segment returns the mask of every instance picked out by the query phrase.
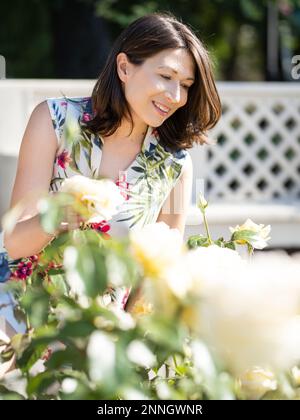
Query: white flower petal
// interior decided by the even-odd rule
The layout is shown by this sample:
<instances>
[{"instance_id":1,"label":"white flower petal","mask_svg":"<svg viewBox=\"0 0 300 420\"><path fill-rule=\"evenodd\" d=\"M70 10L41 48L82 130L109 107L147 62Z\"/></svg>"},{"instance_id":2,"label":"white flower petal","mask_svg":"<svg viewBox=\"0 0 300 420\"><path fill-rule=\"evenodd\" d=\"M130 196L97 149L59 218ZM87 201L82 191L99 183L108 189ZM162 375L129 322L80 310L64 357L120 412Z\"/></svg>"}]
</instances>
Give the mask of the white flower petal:
<instances>
[{"instance_id":1,"label":"white flower petal","mask_svg":"<svg viewBox=\"0 0 300 420\"><path fill-rule=\"evenodd\" d=\"M91 379L97 382L101 382L109 378L115 368L116 358L116 351L115 344L109 335L99 331L96 331L91 334L87 348L87 353L89 364L89 372Z\"/></svg>"},{"instance_id":2,"label":"white flower petal","mask_svg":"<svg viewBox=\"0 0 300 420\"><path fill-rule=\"evenodd\" d=\"M132 362L144 367L147 368L153 367L155 365L156 359L155 355L145 346L145 344L138 340L133 340L129 345L127 349L127 355L128 357Z\"/></svg>"}]
</instances>

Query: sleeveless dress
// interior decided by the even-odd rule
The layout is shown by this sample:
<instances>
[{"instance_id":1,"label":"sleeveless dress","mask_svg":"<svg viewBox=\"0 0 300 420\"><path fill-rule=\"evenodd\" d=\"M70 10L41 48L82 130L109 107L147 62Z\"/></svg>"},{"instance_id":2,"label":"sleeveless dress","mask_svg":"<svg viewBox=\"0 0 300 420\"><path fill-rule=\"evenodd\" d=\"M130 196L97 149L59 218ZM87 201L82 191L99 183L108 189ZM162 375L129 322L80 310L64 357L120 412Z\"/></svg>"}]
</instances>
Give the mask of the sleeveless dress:
<instances>
[{"instance_id":1,"label":"sleeveless dress","mask_svg":"<svg viewBox=\"0 0 300 420\"><path fill-rule=\"evenodd\" d=\"M122 236L127 234L129 229L133 227L141 227L147 224L156 222L159 213L164 202L180 176L188 153L184 150L173 153L160 144L157 131L149 126L145 136L141 151L125 171L120 172L117 183L125 199L118 213L108 223L104 229L112 236ZM85 127L85 123L93 117L91 98L51 98L47 100L58 142L58 148L50 188L53 192L59 190L60 184L63 180L77 174L97 179L102 155L102 146L103 142L100 136L91 133Z\"/></svg>"},{"instance_id":2,"label":"sleeveless dress","mask_svg":"<svg viewBox=\"0 0 300 420\"><path fill-rule=\"evenodd\" d=\"M172 152L160 144L157 131L149 126L145 136L141 151L127 169L119 174L119 178L116 183L125 199L118 212L111 220L98 224L97 230L106 236L120 237L126 235L131 227L141 227L147 224L155 223L162 207L169 194L181 175L187 156L187 151L183 150ZM101 161L103 141L101 137L90 132L86 126L86 122L93 118L91 97L83 97L69 98L63 97L61 98L49 98L47 101L58 144L49 191L58 191L63 180L79 174L94 179L99 179L98 173ZM10 258L3 252L0 256L0 283L6 281L9 277L7 262ZM20 279L25 280L31 273L31 265L30 258L19 264ZM113 297L123 308L129 293L124 288L120 288Z\"/></svg>"}]
</instances>

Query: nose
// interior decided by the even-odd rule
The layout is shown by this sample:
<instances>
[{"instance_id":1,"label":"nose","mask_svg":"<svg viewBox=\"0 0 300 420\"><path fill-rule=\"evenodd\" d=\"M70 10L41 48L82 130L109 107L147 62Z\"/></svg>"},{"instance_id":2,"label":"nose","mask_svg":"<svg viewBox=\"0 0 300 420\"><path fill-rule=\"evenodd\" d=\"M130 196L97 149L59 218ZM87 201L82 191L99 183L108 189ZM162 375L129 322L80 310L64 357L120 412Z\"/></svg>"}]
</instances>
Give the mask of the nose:
<instances>
[{"instance_id":1,"label":"nose","mask_svg":"<svg viewBox=\"0 0 300 420\"><path fill-rule=\"evenodd\" d=\"M166 95L169 101L173 103L179 103L180 101L180 85L178 84L174 84L173 86L168 89L168 91L166 91Z\"/></svg>"}]
</instances>

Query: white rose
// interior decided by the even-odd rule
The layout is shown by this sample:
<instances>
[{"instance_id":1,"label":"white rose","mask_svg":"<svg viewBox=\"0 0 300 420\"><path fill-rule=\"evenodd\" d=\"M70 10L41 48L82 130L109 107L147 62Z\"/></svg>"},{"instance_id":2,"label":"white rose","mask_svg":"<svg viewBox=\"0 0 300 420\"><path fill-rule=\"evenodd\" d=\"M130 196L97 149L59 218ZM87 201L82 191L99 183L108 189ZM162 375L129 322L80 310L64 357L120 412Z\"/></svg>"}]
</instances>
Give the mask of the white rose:
<instances>
[{"instance_id":1,"label":"white rose","mask_svg":"<svg viewBox=\"0 0 300 420\"><path fill-rule=\"evenodd\" d=\"M133 229L130 233L130 241L132 249L134 255L143 267L145 276L147 277L154 278L161 277L170 266L176 262L182 253L182 239L180 233L177 229L170 229L165 223L161 222L159 223L149 224L140 229Z\"/></svg>"},{"instance_id":2,"label":"white rose","mask_svg":"<svg viewBox=\"0 0 300 420\"><path fill-rule=\"evenodd\" d=\"M90 217L89 218L88 223L97 222L104 220L110 220L117 211L119 206L123 203L124 199L121 194L119 189L112 181L107 179L97 180L88 178L80 175L77 175L67 179L62 183L60 191L74 195L76 199L86 206Z\"/></svg>"}]
</instances>

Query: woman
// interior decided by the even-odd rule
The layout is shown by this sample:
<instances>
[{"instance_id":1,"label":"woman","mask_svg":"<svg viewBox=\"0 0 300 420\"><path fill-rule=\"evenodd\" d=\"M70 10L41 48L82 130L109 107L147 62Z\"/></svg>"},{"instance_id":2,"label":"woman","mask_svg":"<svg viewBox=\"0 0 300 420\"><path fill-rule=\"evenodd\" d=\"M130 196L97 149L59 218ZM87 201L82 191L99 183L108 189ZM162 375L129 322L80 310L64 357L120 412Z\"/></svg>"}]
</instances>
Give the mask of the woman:
<instances>
[{"instance_id":1,"label":"woman","mask_svg":"<svg viewBox=\"0 0 300 420\"><path fill-rule=\"evenodd\" d=\"M213 78L208 53L192 31L185 25L168 14L150 14L138 19L123 31L115 43L93 91L91 98L68 99L64 98L49 99L39 104L32 113L22 141L16 178L10 206L34 192L57 191L62 180L79 173L92 178L103 176L113 179L120 187L126 198L120 211L109 224L102 223L97 228L112 235L124 234L132 227L163 221L173 228L177 228L183 233L192 184L192 165L190 157L186 150L195 143L205 143L205 132L216 124L220 116L220 102ZM13 232L4 236L4 245L10 257L16 259L39 253L54 236L42 230L37 212L35 199L31 199ZM68 218L68 229L74 229L79 225L75 214L73 220Z\"/></svg>"}]
</instances>

